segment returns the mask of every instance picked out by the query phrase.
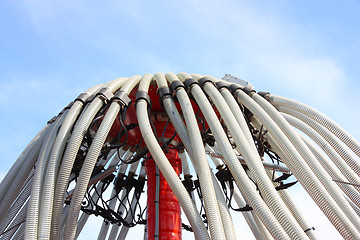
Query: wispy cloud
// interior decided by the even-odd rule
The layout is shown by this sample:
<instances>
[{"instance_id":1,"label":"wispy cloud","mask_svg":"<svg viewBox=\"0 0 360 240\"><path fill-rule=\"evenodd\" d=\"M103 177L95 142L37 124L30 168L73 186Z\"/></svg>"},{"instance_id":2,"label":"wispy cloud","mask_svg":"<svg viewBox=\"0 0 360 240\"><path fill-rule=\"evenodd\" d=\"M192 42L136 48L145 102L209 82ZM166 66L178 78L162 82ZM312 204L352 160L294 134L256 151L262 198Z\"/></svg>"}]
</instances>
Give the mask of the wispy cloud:
<instances>
[{"instance_id":1,"label":"wispy cloud","mask_svg":"<svg viewBox=\"0 0 360 240\"><path fill-rule=\"evenodd\" d=\"M23 28L16 28L20 35L14 35L16 40L16 53L20 52L38 64L34 65L21 59L16 59L17 64L12 70L2 69L0 85L2 92L0 96L1 133L0 156L4 169L8 169L17 156L30 140L44 125L49 118L56 114L80 93L95 84L109 81L116 77L162 71L199 73L213 75L220 78L226 73L231 73L249 81L259 90L294 98L317 108L333 118L353 134L360 140L360 128L357 124L360 114L357 110L359 84L352 73L358 71L350 68L341 61L346 57L355 53L341 53L342 49L332 50L340 46L332 44L331 37L310 24L315 16L292 16L290 2L282 1L263 1L259 4L251 1L190 1L152 1L105 1L100 4L94 1L30 1L14 3L18 20ZM307 217L319 226L320 236L337 236L321 225L325 221L316 206L301 193L293 192L294 199L306 199L298 202ZM358 50L358 41L350 39L345 42L354 50ZM14 52L9 52L6 56L2 55L4 62L8 62ZM348 62L357 62L350 58ZM45 57L39 57L42 53Z\"/></svg>"}]
</instances>

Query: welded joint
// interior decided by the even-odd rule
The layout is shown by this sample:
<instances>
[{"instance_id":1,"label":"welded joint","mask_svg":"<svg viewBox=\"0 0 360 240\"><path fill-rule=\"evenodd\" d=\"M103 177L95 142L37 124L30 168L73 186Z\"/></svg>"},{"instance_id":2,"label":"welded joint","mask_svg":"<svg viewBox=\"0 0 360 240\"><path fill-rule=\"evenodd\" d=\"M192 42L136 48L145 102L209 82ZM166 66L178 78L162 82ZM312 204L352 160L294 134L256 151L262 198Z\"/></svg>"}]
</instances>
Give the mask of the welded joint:
<instances>
[{"instance_id":1,"label":"welded joint","mask_svg":"<svg viewBox=\"0 0 360 240\"><path fill-rule=\"evenodd\" d=\"M112 97L112 101L116 101L120 103L122 103L120 104L127 107L131 104L131 100L130 98L126 92L122 90L120 90Z\"/></svg>"},{"instance_id":2,"label":"welded joint","mask_svg":"<svg viewBox=\"0 0 360 240\"><path fill-rule=\"evenodd\" d=\"M105 88L100 89L96 95L94 96L97 96L102 99L106 102L110 100L114 95L110 89L105 87Z\"/></svg>"}]
</instances>

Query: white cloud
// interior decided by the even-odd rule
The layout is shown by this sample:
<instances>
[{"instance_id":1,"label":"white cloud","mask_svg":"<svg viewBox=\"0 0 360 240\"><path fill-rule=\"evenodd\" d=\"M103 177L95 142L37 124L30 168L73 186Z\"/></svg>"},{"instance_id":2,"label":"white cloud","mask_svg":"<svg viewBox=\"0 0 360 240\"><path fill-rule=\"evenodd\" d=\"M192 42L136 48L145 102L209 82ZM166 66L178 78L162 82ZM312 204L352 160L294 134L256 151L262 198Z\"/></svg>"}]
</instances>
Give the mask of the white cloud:
<instances>
[{"instance_id":1,"label":"white cloud","mask_svg":"<svg viewBox=\"0 0 360 240\"><path fill-rule=\"evenodd\" d=\"M99 74L86 82L69 82L62 74L52 74L39 78L32 76L23 80L16 78L0 83L1 94L0 99L1 110L6 109L3 116L10 116L11 120L4 125L14 133L1 136L1 152L11 148L11 155L1 154L7 163L17 158L13 152L22 150L30 139L36 134L35 129L45 124L44 120L59 112L66 104L84 90L78 86L90 87L93 81L111 81L100 75L133 74L162 71L187 71L219 77L226 73L232 73L251 82L259 90L270 91L275 94L293 97L315 107L329 115L360 139L360 128L355 120L360 118L360 114L357 110L358 97L346 70L336 58L318 50L323 43L325 36L315 32L291 16L286 14L278 4L286 5L286 2L256 6L253 2L243 1L187 1L154 5L150 12L141 2L132 2L97 5L87 4L83 1L52 2L36 1L24 2L24 13L43 42L50 43L45 49L58 56L70 46L86 59L90 51L109 60L104 65L117 62L114 68L102 68ZM307 217L315 226L319 236L337 240L339 236L307 194L300 190L293 192L294 198ZM90 222L87 226L97 234L96 222ZM240 230L238 236L245 236ZM5 175L0 171L0 179ZM128 234L136 234L137 229ZM74 62L79 59L68 59Z\"/></svg>"},{"instance_id":2,"label":"white cloud","mask_svg":"<svg viewBox=\"0 0 360 240\"><path fill-rule=\"evenodd\" d=\"M338 64L337 60L323 54L314 54L322 44L323 37L303 26L295 19L281 12L282 8L286 7L285 3L273 6L270 11L247 2L236 3L232 1L212 1L205 3L201 1L195 1L179 8L184 17L184 22L190 27L190 32L194 32L203 37L204 45L210 49L198 57L209 74L224 74L224 71L238 73L240 78L247 74L257 83L253 86L264 89L264 85L287 92L291 95L296 92L311 102L315 101L325 104L334 102L334 96L338 96L340 84L348 81L345 70Z\"/></svg>"}]
</instances>

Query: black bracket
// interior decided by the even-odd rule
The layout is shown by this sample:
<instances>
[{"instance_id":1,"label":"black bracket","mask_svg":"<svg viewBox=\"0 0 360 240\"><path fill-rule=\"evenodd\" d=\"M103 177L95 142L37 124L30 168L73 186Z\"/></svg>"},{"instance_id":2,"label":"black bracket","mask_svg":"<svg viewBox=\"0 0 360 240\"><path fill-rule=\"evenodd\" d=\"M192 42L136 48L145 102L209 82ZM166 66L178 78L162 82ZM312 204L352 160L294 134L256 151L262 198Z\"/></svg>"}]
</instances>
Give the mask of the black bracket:
<instances>
[{"instance_id":1,"label":"black bracket","mask_svg":"<svg viewBox=\"0 0 360 240\"><path fill-rule=\"evenodd\" d=\"M296 184L298 181L294 181L296 182L292 182L284 184L283 182L280 182L280 185L274 188L277 190L277 191L286 189Z\"/></svg>"}]
</instances>

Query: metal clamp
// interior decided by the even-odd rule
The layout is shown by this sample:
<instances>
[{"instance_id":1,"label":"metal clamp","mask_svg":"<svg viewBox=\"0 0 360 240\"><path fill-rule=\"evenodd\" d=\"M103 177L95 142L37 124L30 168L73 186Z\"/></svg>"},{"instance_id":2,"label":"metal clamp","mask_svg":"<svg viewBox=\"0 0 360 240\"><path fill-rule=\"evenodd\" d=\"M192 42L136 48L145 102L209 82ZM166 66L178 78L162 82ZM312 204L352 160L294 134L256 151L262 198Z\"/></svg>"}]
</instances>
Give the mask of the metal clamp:
<instances>
[{"instance_id":1,"label":"metal clamp","mask_svg":"<svg viewBox=\"0 0 360 240\"><path fill-rule=\"evenodd\" d=\"M234 95L237 90L241 90L243 87L237 84L231 84L229 87L230 92Z\"/></svg>"},{"instance_id":2,"label":"metal clamp","mask_svg":"<svg viewBox=\"0 0 360 240\"><path fill-rule=\"evenodd\" d=\"M189 78L184 81L185 88L189 93L194 84L200 85L199 84L199 82L192 78Z\"/></svg>"},{"instance_id":3,"label":"metal clamp","mask_svg":"<svg viewBox=\"0 0 360 240\"><path fill-rule=\"evenodd\" d=\"M98 96L105 101L107 101L111 99L114 95L110 89L105 87L105 88L100 89L98 92L97 94L96 92L96 96Z\"/></svg>"},{"instance_id":4,"label":"metal clamp","mask_svg":"<svg viewBox=\"0 0 360 240\"><path fill-rule=\"evenodd\" d=\"M199 84L201 87L202 88L203 88L205 83L209 82L213 84L213 81L210 79L206 77L202 77L204 78L201 78L198 80Z\"/></svg>"},{"instance_id":5,"label":"metal clamp","mask_svg":"<svg viewBox=\"0 0 360 240\"><path fill-rule=\"evenodd\" d=\"M74 102L79 101L83 103L84 104L87 102L90 97L90 94L89 94L85 92L83 93L81 93L74 101Z\"/></svg>"},{"instance_id":6,"label":"metal clamp","mask_svg":"<svg viewBox=\"0 0 360 240\"><path fill-rule=\"evenodd\" d=\"M127 107L131 104L131 100L126 92L122 90L120 90L112 97L112 101L117 101L121 103L122 105Z\"/></svg>"},{"instance_id":7,"label":"metal clamp","mask_svg":"<svg viewBox=\"0 0 360 240\"><path fill-rule=\"evenodd\" d=\"M219 91L223 89L224 88L229 89L229 83L225 81L219 81L215 83L215 85Z\"/></svg>"},{"instance_id":8,"label":"metal clamp","mask_svg":"<svg viewBox=\"0 0 360 240\"><path fill-rule=\"evenodd\" d=\"M172 91L177 91L178 88L182 88L186 89L185 88L184 84L180 81L178 80L173 81L170 85L170 89L171 87Z\"/></svg>"},{"instance_id":9,"label":"metal clamp","mask_svg":"<svg viewBox=\"0 0 360 240\"><path fill-rule=\"evenodd\" d=\"M136 94L136 98L135 102L137 103L138 101L142 99L143 100L145 100L150 108L151 108L152 102L150 98L150 97L146 91L138 91Z\"/></svg>"}]
</instances>

